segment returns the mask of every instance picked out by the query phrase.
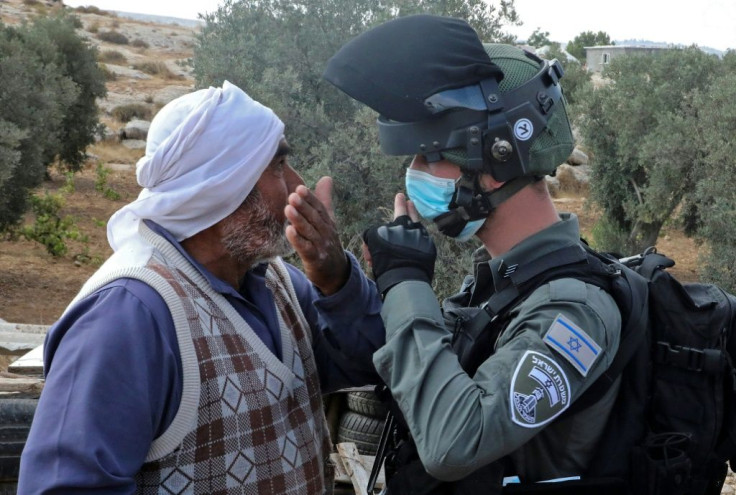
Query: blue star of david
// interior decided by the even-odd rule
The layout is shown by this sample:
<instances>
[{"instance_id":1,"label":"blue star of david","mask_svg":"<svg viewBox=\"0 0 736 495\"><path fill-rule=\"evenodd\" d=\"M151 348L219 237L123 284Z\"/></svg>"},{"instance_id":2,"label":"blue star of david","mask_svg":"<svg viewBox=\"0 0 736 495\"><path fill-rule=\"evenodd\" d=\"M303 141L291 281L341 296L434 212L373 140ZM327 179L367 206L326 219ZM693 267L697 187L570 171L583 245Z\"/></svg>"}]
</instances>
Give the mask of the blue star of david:
<instances>
[{"instance_id":1,"label":"blue star of david","mask_svg":"<svg viewBox=\"0 0 736 495\"><path fill-rule=\"evenodd\" d=\"M567 344L572 351L578 352L582 346L581 345L578 339L574 337L571 337L567 343Z\"/></svg>"}]
</instances>

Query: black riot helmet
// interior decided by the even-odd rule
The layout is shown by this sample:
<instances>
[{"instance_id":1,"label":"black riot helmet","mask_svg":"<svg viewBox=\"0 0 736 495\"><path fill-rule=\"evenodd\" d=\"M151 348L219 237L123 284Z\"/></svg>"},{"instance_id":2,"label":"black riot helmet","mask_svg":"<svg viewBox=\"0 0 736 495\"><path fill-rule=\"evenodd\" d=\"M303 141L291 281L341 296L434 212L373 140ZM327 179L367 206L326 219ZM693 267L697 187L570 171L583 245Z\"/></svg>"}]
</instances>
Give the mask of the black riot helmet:
<instances>
[{"instance_id":1,"label":"black riot helmet","mask_svg":"<svg viewBox=\"0 0 736 495\"><path fill-rule=\"evenodd\" d=\"M473 29L464 20L426 15L417 15L395 19L363 33L342 47L329 61L324 77L341 90L379 113L378 125L382 150L389 155L422 154L431 162L446 159L460 166L464 173L463 180L459 182L451 209L455 209L454 218L436 219L441 230L448 235L459 232L467 221L485 217L497 205L528 184L555 170L573 151L573 138L559 81L564 72L558 61L545 61L531 53L510 45L482 43ZM481 191L476 177L482 172L490 174L505 186L491 193Z\"/></svg>"}]
</instances>

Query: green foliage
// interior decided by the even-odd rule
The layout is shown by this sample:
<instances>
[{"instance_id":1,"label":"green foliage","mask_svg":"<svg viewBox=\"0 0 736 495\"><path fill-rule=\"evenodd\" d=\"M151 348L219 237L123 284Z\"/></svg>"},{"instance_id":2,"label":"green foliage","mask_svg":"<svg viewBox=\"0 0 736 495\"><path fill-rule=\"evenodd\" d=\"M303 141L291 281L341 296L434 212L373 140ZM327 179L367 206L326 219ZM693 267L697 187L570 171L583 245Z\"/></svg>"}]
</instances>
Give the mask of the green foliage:
<instances>
[{"instance_id":1,"label":"green foliage","mask_svg":"<svg viewBox=\"0 0 736 495\"><path fill-rule=\"evenodd\" d=\"M0 166L6 167L0 174L6 178L0 185L0 231L16 223L26 209L28 191L40 184L45 174L46 166L51 160L60 146L61 127L65 111L78 96L78 90L70 79L63 76L56 62L55 48L47 37L30 35L28 28L0 27L0 116L5 128L11 130L11 135L2 138L4 159Z\"/></svg>"},{"instance_id":2,"label":"green foliage","mask_svg":"<svg viewBox=\"0 0 736 495\"><path fill-rule=\"evenodd\" d=\"M39 185L45 176L47 167L58 157L73 171L82 163L86 146L94 140L94 133L98 124L95 99L105 94L104 75L97 66L97 52L76 34L75 29L79 22L77 18L63 14L57 16L36 18L32 23L16 27L0 26L0 136L0 232L17 223L27 207L28 191Z\"/></svg>"},{"instance_id":3,"label":"green foliage","mask_svg":"<svg viewBox=\"0 0 736 495\"><path fill-rule=\"evenodd\" d=\"M460 18L465 20L473 27L484 42L505 43L514 44L517 37L503 30L507 26L520 25L521 22L515 9L514 0L504 0L489 2L482 0L420 0L416 1L397 0L384 3L388 9L390 18L422 13Z\"/></svg>"},{"instance_id":4,"label":"green foliage","mask_svg":"<svg viewBox=\"0 0 736 495\"><path fill-rule=\"evenodd\" d=\"M582 114L580 128L587 148L592 155L591 198L602 207L605 222L609 224L608 230L626 233L618 244L602 246L626 254L638 252L655 243L662 226L695 189L708 151L703 145L697 104L693 103L699 93L706 90L719 71L719 59L694 48L667 50L654 55L632 55L614 59L603 73L609 83L597 90L586 92L581 105Z\"/></svg>"},{"instance_id":5,"label":"green foliage","mask_svg":"<svg viewBox=\"0 0 736 495\"><path fill-rule=\"evenodd\" d=\"M21 142L28 134L10 122L5 121L0 119L0 191L2 191L5 183L14 176L16 167L19 165L21 156L20 148Z\"/></svg>"},{"instance_id":6,"label":"green foliage","mask_svg":"<svg viewBox=\"0 0 736 495\"><path fill-rule=\"evenodd\" d=\"M86 157L85 152L88 145L94 143L94 136L99 123L97 111L96 99L106 96L105 75L97 63L97 49L77 34L75 28L79 22L78 17L61 14L53 17L40 18L34 21L29 36L47 37L49 41L55 48L55 63L63 76L69 79L77 91L76 98L64 108L64 116L61 123L59 148L54 151L69 170L79 170Z\"/></svg>"},{"instance_id":7,"label":"green foliage","mask_svg":"<svg viewBox=\"0 0 736 495\"><path fill-rule=\"evenodd\" d=\"M566 51L578 59L581 63L585 63L586 58L585 47L594 46L602 46L613 45L608 34L606 32L602 31L595 33L591 31L585 31L576 36L572 41L568 42L566 47Z\"/></svg>"},{"instance_id":8,"label":"green foliage","mask_svg":"<svg viewBox=\"0 0 736 495\"><path fill-rule=\"evenodd\" d=\"M150 118L151 114L150 108L142 104L127 104L116 107L111 111L111 115L120 122L127 122L134 119L141 119L146 120Z\"/></svg>"},{"instance_id":9,"label":"green foliage","mask_svg":"<svg viewBox=\"0 0 736 495\"><path fill-rule=\"evenodd\" d=\"M736 143L733 138L736 134L736 109L733 104L736 93L736 67L728 60L724 60L724 69L707 89L697 95L694 102L699 114L699 125L698 134L702 140L701 145L706 151L703 161L703 167L696 175L697 184L694 208L697 212L698 233L710 248L704 251L701 275L705 278L715 281L732 291L736 291L736 215L736 191L733 186L736 179Z\"/></svg>"},{"instance_id":10,"label":"green foliage","mask_svg":"<svg viewBox=\"0 0 736 495\"><path fill-rule=\"evenodd\" d=\"M62 219L60 212L64 205L64 197L60 194L50 194L46 191L43 196L35 195L30 196L31 211L35 217L35 221L32 225L21 227L18 232L27 239L38 242L44 246L49 254L56 257L65 255L68 251L67 240L76 240L87 243L87 237L81 234L72 217L67 216Z\"/></svg>"},{"instance_id":11,"label":"green foliage","mask_svg":"<svg viewBox=\"0 0 736 495\"><path fill-rule=\"evenodd\" d=\"M553 43L543 58L550 60L555 59L559 60L564 70L564 75L562 81L562 86L564 89L564 94L568 104L568 111L573 117L575 107L580 98L579 95L585 91L591 84L591 75L579 61L573 60L568 60L567 56L559 46L559 44Z\"/></svg>"},{"instance_id":12,"label":"green foliage","mask_svg":"<svg viewBox=\"0 0 736 495\"><path fill-rule=\"evenodd\" d=\"M129 39L123 34L117 31L111 30L113 31L105 31L96 33L97 38L103 41L115 44L125 45L129 44Z\"/></svg>"},{"instance_id":13,"label":"green foliage","mask_svg":"<svg viewBox=\"0 0 736 495\"><path fill-rule=\"evenodd\" d=\"M110 171L108 168L104 167L102 163L98 163L96 169L95 190L103 194L106 198L114 201L120 199L120 194L108 185L108 176Z\"/></svg>"},{"instance_id":14,"label":"green foliage","mask_svg":"<svg viewBox=\"0 0 736 495\"><path fill-rule=\"evenodd\" d=\"M286 124L287 137L295 153L290 159L309 185L325 174L334 177L336 212L344 245L358 256L361 246L360 234L371 224L385 220L396 192L402 190L408 157L391 157L381 154L378 143L375 113L352 100L321 78L328 59L345 43L369 27L397 16L424 13L455 16L466 19L486 42L508 42L514 38L504 32L504 26L519 23L512 0L489 3L480 0L394 0L387 2L375 0L300 0L225 0L220 8L204 17L206 23L197 39L192 66L198 87L218 86L227 80L240 87L255 99L272 108ZM452 242L452 247L438 269L437 286L456 289L458 284L457 272L465 273L464 258L456 253L468 249Z\"/></svg>"},{"instance_id":15,"label":"green foliage","mask_svg":"<svg viewBox=\"0 0 736 495\"><path fill-rule=\"evenodd\" d=\"M61 192L65 194L70 194L74 192L76 188L74 180L75 176L75 172L71 171L67 171L64 173L65 179L65 183L60 189Z\"/></svg>"},{"instance_id":16,"label":"green foliage","mask_svg":"<svg viewBox=\"0 0 736 495\"><path fill-rule=\"evenodd\" d=\"M541 28L537 27L532 33L528 39L527 44L537 48L550 45L552 43L549 38L549 32L545 31L541 31Z\"/></svg>"}]
</instances>

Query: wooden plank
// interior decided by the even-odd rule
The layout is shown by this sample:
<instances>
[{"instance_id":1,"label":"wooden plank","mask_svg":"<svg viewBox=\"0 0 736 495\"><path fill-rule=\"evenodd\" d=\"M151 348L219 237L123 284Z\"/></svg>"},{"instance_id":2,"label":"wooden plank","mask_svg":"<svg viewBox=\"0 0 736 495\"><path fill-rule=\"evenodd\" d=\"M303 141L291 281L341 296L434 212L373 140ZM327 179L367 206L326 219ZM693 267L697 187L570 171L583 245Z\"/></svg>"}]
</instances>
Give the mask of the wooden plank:
<instances>
[{"instance_id":1,"label":"wooden plank","mask_svg":"<svg viewBox=\"0 0 736 495\"><path fill-rule=\"evenodd\" d=\"M352 482L356 495L369 495L367 492L367 487L369 476L369 471L364 464L364 462L354 443L350 442L336 444L338 453L346 472L349 476Z\"/></svg>"},{"instance_id":2,"label":"wooden plank","mask_svg":"<svg viewBox=\"0 0 736 495\"><path fill-rule=\"evenodd\" d=\"M25 395L38 397L43 389L44 381L40 379L24 376L6 372L0 372L0 394L5 395L9 393L11 394L20 393Z\"/></svg>"}]
</instances>

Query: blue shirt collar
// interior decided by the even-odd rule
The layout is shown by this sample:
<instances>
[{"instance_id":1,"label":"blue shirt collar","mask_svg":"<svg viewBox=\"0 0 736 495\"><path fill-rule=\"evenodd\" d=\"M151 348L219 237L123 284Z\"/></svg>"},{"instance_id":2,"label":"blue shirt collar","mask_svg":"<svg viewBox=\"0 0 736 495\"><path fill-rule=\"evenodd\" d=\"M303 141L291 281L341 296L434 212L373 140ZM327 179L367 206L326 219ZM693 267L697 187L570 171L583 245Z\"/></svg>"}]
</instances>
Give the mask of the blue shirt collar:
<instances>
[{"instance_id":1,"label":"blue shirt collar","mask_svg":"<svg viewBox=\"0 0 736 495\"><path fill-rule=\"evenodd\" d=\"M190 255L174 237L174 236L163 227L153 221L148 219L143 219L146 225L157 234L161 236L177 249L177 250L194 268L198 270L216 292L223 294L232 295L242 299L242 297L234 287L214 275ZM255 268L260 268L260 266Z\"/></svg>"}]
</instances>

